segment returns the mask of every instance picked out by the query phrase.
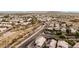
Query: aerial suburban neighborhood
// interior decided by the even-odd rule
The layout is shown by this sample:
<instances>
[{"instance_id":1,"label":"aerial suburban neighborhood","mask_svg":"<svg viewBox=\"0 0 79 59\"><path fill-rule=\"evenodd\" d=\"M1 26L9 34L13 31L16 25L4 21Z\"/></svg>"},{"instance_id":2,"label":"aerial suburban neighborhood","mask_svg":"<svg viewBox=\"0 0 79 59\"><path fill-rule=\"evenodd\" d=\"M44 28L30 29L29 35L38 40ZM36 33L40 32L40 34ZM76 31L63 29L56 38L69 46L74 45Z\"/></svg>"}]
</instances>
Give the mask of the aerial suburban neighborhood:
<instances>
[{"instance_id":1,"label":"aerial suburban neighborhood","mask_svg":"<svg viewBox=\"0 0 79 59\"><path fill-rule=\"evenodd\" d=\"M18 12L12 13L14 12L10 13L12 12L9 13L5 12L4 13L0 13L0 48L79 48L79 13L66 12L50 11L43 11L39 12L41 11L38 11L34 12Z\"/></svg>"}]
</instances>

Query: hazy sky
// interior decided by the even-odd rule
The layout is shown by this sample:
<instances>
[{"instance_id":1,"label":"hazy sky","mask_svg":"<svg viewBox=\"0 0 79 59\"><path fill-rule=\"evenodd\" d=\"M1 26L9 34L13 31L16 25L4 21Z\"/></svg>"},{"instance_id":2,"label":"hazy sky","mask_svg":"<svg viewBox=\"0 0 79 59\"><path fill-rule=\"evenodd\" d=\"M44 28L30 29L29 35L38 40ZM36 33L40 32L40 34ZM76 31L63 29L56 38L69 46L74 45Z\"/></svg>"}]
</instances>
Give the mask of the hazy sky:
<instances>
[{"instance_id":1,"label":"hazy sky","mask_svg":"<svg viewBox=\"0 0 79 59\"><path fill-rule=\"evenodd\" d=\"M0 0L0 11L79 11L79 1L77 0Z\"/></svg>"}]
</instances>

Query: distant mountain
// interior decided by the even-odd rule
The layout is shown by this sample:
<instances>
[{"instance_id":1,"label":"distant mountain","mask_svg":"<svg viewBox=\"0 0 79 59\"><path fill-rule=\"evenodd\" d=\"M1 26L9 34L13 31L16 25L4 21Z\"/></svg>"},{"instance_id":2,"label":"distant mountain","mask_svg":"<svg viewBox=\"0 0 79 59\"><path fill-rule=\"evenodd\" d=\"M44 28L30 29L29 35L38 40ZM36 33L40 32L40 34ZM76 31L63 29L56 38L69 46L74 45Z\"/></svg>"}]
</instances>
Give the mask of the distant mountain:
<instances>
[{"instance_id":1,"label":"distant mountain","mask_svg":"<svg viewBox=\"0 0 79 59\"><path fill-rule=\"evenodd\" d=\"M79 15L79 12L75 12L67 11L0 11L0 14L8 14L6 13L10 14L10 13L14 14L18 13L19 14L24 13L22 14L31 13L42 13L55 14L66 14L70 15L71 14L75 15Z\"/></svg>"}]
</instances>

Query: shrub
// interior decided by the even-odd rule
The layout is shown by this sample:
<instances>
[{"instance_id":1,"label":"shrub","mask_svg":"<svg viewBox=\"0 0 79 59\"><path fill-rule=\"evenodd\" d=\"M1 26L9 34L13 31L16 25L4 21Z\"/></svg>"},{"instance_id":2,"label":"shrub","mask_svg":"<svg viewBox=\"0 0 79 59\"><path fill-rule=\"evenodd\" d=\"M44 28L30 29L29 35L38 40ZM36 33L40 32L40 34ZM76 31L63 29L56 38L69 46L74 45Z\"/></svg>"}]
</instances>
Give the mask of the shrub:
<instances>
[{"instance_id":1,"label":"shrub","mask_svg":"<svg viewBox=\"0 0 79 59\"><path fill-rule=\"evenodd\" d=\"M74 44L76 43L72 40L64 40L72 46L76 45Z\"/></svg>"},{"instance_id":2,"label":"shrub","mask_svg":"<svg viewBox=\"0 0 79 59\"><path fill-rule=\"evenodd\" d=\"M67 37L63 34L58 37L64 39Z\"/></svg>"},{"instance_id":3,"label":"shrub","mask_svg":"<svg viewBox=\"0 0 79 59\"><path fill-rule=\"evenodd\" d=\"M68 29L66 31L68 35L70 32L70 30Z\"/></svg>"}]
</instances>

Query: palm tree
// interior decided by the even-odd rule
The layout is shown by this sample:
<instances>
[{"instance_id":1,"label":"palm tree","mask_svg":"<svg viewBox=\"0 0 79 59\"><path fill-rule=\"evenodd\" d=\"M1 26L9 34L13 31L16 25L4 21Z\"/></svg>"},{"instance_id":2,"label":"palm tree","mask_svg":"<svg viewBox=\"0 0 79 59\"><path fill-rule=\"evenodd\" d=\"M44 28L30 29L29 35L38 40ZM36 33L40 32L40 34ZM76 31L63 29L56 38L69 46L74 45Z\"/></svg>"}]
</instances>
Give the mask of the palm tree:
<instances>
[{"instance_id":1,"label":"palm tree","mask_svg":"<svg viewBox=\"0 0 79 59\"><path fill-rule=\"evenodd\" d=\"M33 15L31 22L33 24L35 24L37 22L37 18L34 16Z\"/></svg>"}]
</instances>

